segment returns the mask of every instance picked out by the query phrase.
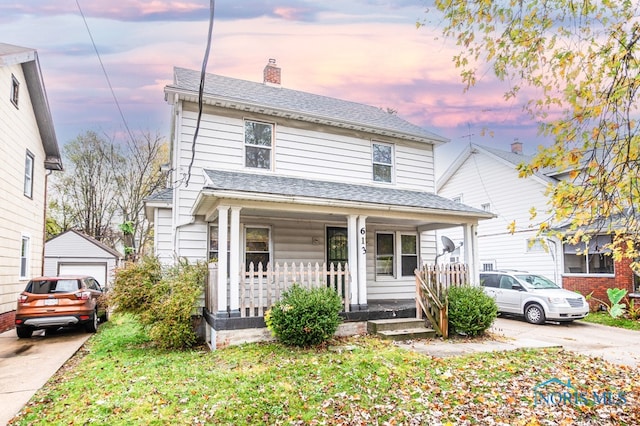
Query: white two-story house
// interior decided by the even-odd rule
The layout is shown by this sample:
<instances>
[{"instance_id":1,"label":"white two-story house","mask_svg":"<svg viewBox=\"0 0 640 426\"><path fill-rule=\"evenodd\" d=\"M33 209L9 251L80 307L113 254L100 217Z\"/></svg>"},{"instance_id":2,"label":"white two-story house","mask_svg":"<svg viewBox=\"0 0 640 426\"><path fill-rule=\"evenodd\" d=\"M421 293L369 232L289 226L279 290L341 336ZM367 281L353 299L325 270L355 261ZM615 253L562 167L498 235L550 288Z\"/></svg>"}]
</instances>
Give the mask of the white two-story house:
<instances>
[{"instance_id":1,"label":"white two-story house","mask_svg":"<svg viewBox=\"0 0 640 426\"><path fill-rule=\"evenodd\" d=\"M62 170L61 158L36 51L32 49L0 43L0 157L2 164L0 168L0 332L13 327L17 297L31 277L41 275L43 262L47 175L54 170Z\"/></svg>"},{"instance_id":2,"label":"white two-story house","mask_svg":"<svg viewBox=\"0 0 640 426\"><path fill-rule=\"evenodd\" d=\"M201 99L199 95L200 72L176 67L173 82L165 88L166 101L172 106L171 187L147 200L147 215L155 226L155 253L166 263L183 257L192 260L217 259L217 269L210 285L205 313L214 330L226 327L244 328L256 323L244 318L254 314L253 299L269 298L267 281L293 268L325 279L331 266L345 269L345 312L370 312L372 303L415 299L415 268L425 263L432 263L436 254L435 229L457 225L464 229L467 258L473 264L477 222L493 215L435 195L434 146L448 141L379 108L285 88L280 85L280 69L271 59L264 70L263 83L207 74ZM272 272L250 273L254 283L249 290L245 281L249 272L259 266Z\"/></svg>"}]
</instances>

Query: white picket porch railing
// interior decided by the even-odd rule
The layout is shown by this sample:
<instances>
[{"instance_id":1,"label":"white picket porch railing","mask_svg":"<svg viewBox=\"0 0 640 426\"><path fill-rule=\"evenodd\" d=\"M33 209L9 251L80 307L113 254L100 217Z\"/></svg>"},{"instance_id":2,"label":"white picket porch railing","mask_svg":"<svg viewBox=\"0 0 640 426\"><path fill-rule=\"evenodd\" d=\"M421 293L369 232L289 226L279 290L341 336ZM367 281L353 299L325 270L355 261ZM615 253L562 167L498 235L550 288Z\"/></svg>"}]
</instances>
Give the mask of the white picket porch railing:
<instances>
[{"instance_id":1,"label":"white picket porch railing","mask_svg":"<svg viewBox=\"0 0 640 426\"><path fill-rule=\"evenodd\" d=\"M348 265L331 264L327 267L327 263L287 264L267 264L265 268L260 262L257 266L250 262L248 269L243 263L240 267L241 272L239 282L239 308L241 317L263 317L266 311L282 298L282 293L294 284L307 288L322 287L330 287L341 295L345 312L349 311L350 299L350 277ZM208 304L207 309L211 312L215 312L217 308L217 266L210 268L206 299ZM227 301L226 306L230 306L229 293L227 290Z\"/></svg>"}]
</instances>

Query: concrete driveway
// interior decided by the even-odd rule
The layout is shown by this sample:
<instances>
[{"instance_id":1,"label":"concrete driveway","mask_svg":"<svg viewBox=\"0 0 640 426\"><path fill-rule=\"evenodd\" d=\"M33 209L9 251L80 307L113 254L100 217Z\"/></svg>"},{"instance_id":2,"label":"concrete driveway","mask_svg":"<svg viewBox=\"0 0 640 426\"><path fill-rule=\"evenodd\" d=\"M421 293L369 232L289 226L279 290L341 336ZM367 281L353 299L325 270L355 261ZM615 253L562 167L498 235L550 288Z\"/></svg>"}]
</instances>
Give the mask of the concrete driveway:
<instances>
[{"instance_id":1,"label":"concrete driveway","mask_svg":"<svg viewBox=\"0 0 640 426\"><path fill-rule=\"evenodd\" d=\"M564 348L584 355L602 358L610 362L636 367L640 366L640 331L636 331L604 326L580 321L576 321L569 323L547 323L543 325L534 325L516 317L499 317L489 331L496 335L501 335L514 340L530 339L560 346Z\"/></svg>"},{"instance_id":2,"label":"concrete driveway","mask_svg":"<svg viewBox=\"0 0 640 426\"><path fill-rule=\"evenodd\" d=\"M52 336L45 336L43 331L34 332L33 337L29 339L18 339L14 329L0 334L0 425L4 425L17 414L31 398L49 379L85 342L92 335L81 329L62 329Z\"/></svg>"}]
</instances>

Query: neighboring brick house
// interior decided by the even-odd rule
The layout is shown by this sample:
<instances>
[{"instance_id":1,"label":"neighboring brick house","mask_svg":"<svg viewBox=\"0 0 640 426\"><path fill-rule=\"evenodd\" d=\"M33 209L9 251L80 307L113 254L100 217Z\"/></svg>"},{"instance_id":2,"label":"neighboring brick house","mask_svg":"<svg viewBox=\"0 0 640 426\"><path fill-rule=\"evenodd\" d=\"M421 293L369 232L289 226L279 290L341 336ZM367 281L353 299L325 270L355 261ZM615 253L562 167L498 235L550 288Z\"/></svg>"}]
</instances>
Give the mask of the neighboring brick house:
<instances>
[{"instance_id":1,"label":"neighboring brick house","mask_svg":"<svg viewBox=\"0 0 640 426\"><path fill-rule=\"evenodd\" d=\"M61 158L36 51L32 49L0 43L0 156L2 163L0 178L0 331L13 328L17 297L31 277L42 275L43 261L47 174L62 169Z\"/></svg>"}]
</instances>

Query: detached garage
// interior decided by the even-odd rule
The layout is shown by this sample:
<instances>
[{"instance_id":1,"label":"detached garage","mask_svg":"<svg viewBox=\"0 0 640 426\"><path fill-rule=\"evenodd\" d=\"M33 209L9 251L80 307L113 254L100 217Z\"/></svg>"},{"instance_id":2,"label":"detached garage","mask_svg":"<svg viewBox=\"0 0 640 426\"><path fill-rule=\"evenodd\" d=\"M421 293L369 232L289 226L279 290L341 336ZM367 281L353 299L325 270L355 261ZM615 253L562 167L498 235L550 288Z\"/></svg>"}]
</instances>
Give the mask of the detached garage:
<instances>
[{"instance_id":1,"label":"detached garage","mask_svg":"<svg viewBox=\"0 0 640 426\"><path fill-rule=\"evenodd\" d=\"M109 286L113 279L114 269L118 266L122 256L116 251L93 238L73 230L69 230L51 239L45 243L44 264L44 276L69 275L91 275L104 287Z\"/></svg>"}]
</instances>

